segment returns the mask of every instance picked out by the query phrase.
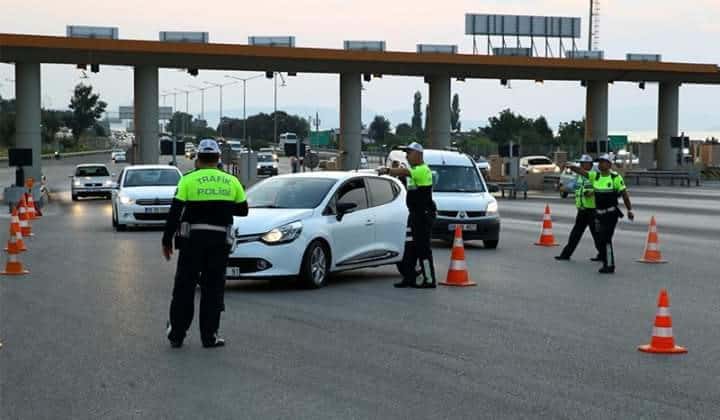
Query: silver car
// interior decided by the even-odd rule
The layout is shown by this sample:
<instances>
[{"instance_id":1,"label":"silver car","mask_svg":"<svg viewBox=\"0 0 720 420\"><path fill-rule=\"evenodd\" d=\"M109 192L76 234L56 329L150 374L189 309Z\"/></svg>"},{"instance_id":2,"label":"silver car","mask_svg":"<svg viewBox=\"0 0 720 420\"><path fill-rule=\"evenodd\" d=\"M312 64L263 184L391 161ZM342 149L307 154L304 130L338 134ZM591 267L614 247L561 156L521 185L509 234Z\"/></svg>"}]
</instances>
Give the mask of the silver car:
<instances>
[{"instance_id":1,"label":"silver car","mask_svg":"<svg viewBox=\"0 0 720 420\"><path fill-rule=\"evenodd\" d=\"M74 175L70 175L71 181L71 196L73 201L77 201L80 197L99 196L107 198L111 198L113 189L115 184L112 179L113 175L104 164L83 164L76 166Z\"/></svg>"}]
</instances>

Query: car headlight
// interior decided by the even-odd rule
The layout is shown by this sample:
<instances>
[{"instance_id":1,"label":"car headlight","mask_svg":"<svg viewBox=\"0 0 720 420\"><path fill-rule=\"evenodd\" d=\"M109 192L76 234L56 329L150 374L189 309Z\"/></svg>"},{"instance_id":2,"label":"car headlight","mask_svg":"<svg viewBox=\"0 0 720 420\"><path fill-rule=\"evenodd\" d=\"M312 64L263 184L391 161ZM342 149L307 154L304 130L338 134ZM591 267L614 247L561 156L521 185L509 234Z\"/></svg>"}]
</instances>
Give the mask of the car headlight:
<instances>
[{"instance_id":1,"label":"car headlight","mask_svg":"<svg viewBox=\"0 0 720 420\"><path fill-rule=\"evenodd\" d=\"M486 215L497 215L498 213L498 206L497 201L493 201L489 203L486 210Z\"/></svg>"},{"instance_id":2,"label":"car headlight","mask_svg":"<svg viewBox=\"0 0 720 420\"><path fill-rule=\"evenodd\" d=\"M257 169L261 169L262 167L262 165L261 164L257 164Z\"/></svg>"},{"instance_id":3,"label":"car headlight","mask_svg":"<svg viewBox=\"0 0 720 420\"><path fill-rule=\"evenodd\" d=\"M107 180L104 182L104 186L109 187L113 185L113 181L111 180Z\"/></svg>"},{"instance_id":4,"label":"car headlight","mask_svg":"<svg viewBox=\"0 0 720 420\"><path fill-rule=\"evenodd\" d=\"M278 164L277 163L273 163L272 166L275 170L276 169L278 168Z\"/></svg>"},{"instance_id":5,"label":"car headlight","mask_svg":"<svg viewBox=\"0 0 720 420\"><path fill-rule=\"evenodd\" d=\"M118 196L118 198L121 204L126 205L130 205L134 204L134 200L132 198L122 194Z\"/></svg>"},{"instance_id":6,"label":"car headlight","mask_svg":"<svg viewBox=\"0 0 720 420\"><path fill-rule=\"evenodd\" d=\"M557 165L554 169L555 174L556 173L559 173L561 170Z\"/></svg>"},{"instance_id":7,"label":"car headlight","mask_svg":"<svg viewBox=\"0 0 720 420\"><path fill-rule=\"evenodd\" d=\"M265 244L274 245L291 242L298 238L302 231L302 223L298 221L281 226L277 228L273 229L262 236L261 239Z\"/></svg>"},{"instance_id":8,"label":"car headlight","mask_svg":"<svg viewBox=\"0 0 720 420\"><path fill-rule=\"evenodd\" d=\"M75 180L73 184L75 187L79 187L83 185L82 184L80 181L76 180Z\"/></svg>"}]
</instances>

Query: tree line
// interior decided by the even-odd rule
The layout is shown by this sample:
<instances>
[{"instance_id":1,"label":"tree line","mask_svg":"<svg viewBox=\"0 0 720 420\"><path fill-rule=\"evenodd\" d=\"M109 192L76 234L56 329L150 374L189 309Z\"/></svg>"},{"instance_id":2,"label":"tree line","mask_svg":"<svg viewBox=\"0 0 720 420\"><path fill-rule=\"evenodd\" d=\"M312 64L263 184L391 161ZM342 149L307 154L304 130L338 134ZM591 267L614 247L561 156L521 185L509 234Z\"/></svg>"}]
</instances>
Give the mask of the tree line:
<instances>
[{"instance_id":1,"label":"tree line","mask_svg":"<svg viewBox=\"0 0 720 420\"><path fill-rule=\"evenodd\" d=\"M43 144L50 144L54 143L56 135L63 126L70 129L72 133L72 138L63 139L62 143L65 148L77 146L79 139L84 135L98 136L102 137L108 135L109 125L100 123L100 119L108 104L101 100L99 95L93 92L92 86L81 84L76 85L69 103L69 110L57 110L41 109L41 135ZM13 147L15 143L14 139L16 131L15 121L16 113L16 104L15 99L6 100L0 97L0 147Z\"/></svg>"}]
</instances>

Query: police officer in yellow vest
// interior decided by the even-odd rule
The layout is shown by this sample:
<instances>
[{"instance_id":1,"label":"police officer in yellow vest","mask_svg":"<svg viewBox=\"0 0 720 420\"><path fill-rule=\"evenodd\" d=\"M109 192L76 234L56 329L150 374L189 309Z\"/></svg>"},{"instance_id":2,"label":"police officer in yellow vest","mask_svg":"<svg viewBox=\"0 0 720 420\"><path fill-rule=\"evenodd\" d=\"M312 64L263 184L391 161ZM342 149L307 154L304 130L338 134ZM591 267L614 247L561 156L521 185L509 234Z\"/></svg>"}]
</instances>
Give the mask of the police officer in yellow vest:
<instances>
[{"instance_id":1,"label":"police officer in yellow vest","mask_svg":"<svg viewBox=\"0 0 720 420\"><path fill-rule=\"evenodd\" d=\"M199 282L201 289L199 320L202 345L207 348L222 347L225 342L217 334L224 303L225 271L233 237L232 232L233 216L247 216L248 208L244 190L237 178L217 168L220 155L219 145L213 140L205 139L199 143L196 168L181 178L169 213L162 240L163 257L169 260L173 252L172 242L174 235L179 254L171 304L167 335L172 347L181 347L193 317L195 288Z\"/></svg>"},{"instance_id":2,"label":"police officer in yellow vest","mask_svg":"<svg viewBox=\"0 0 720 420\"><path fill-rule=\"evenodd\" d=\"M379 168L378 173L407 178L407 197L406 202L409 212L407 225L409 230L405 245L403 259L399 266L403 280L393 286L400 288L410 287L425 288L435 288L437 284L435 274L431 245L431 237L432 229L436 216L436 207L432 197L432 173L428 165L423 162L423 147L418 143L414 142L406 147L407 158L410 168Z\"/></svg>"},{"instance_id":3,"label":"police officer in yellow vest","mask_svg":"<svg viewBox=\"0 0 720 420\"><path fill-rule=\"evenodd\" d=\"M590 230L595 246L598 251L598 255L591 260L596 261L600 261L600 253L597 238L595 224L595 197L592 182L587 178L577 174L575 192L575 197L577 212L575 223L571 231L567 244L563 249L560 255L554 258L558 260L569 260L574 252L587 227ZM593 158L586 154L580 158L580 166L584 171L591 172L593 165Z\"/></svg>"},{"instance_id":4,"label":"police officer in yellow vest","mask_svg":"<svg viewBox=\"0 0 720 420\"><path fill-rule=\"evenodd\" d=\"M595 220L600 254L603 266L598 272L606 274L615 273L615 262L612 244L612 239L618 221L623 215L618 206L618 196L622 196L630 221L634 220L634 215L628 192L622 176L611 170L612 164L609 154L604 154L599 157L599 172L585 170L581 168L569 167L575 172L589 179L592 183L595 195L596 205L596 216Z\"/></svg>"}]
</instances>

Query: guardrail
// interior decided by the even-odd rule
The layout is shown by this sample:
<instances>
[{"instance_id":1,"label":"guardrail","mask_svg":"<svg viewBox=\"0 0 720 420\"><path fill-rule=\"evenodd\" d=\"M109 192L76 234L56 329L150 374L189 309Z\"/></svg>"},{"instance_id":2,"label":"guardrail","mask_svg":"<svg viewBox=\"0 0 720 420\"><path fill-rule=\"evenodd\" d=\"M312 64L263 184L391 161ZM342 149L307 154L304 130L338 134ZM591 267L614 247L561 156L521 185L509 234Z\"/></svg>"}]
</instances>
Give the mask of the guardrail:
<instances>
[{"instance_id":1,"label":"guardrail","mask_svg":"<svg viewBox=\"0 0 720 420\"><path fill-rule=\"evenodd\" d=\"M111 151L115 149L105 149L101 150L97 150L79 152L61 153L60 156L63 157L86 156L98 154L103 154L113 152ZM41 159L49 160L54 158L54 154L41 154ZM0 162L9 160L7 156L0 156Z\"/></svg>"}]
</instances>

